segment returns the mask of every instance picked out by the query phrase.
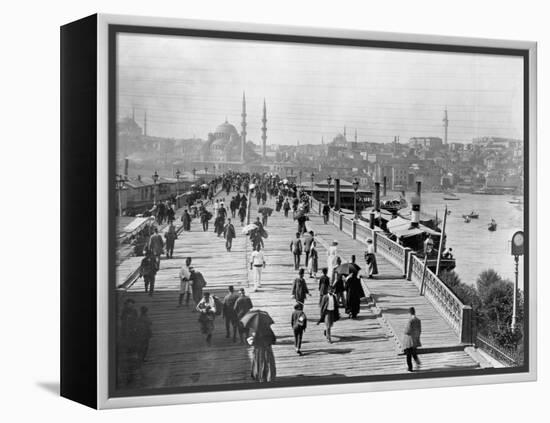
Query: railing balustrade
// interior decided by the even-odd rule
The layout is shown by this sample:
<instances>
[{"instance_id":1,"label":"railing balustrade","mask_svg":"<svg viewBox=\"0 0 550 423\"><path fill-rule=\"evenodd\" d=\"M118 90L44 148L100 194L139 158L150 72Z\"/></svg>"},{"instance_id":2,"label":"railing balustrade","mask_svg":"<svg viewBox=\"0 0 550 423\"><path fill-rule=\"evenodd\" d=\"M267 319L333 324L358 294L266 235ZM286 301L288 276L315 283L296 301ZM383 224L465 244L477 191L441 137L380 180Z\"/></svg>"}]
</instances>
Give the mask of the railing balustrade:
<instances>
[{"instance_id":1,"label":"railing balustrade","mask_svg":"<svg viewBox=\"0 0 550 423\"><path fill-rule=\"evenodd\" d=\"M397 243L382 235L378 233L376 237L376 251L381 254L389 261L401 269L404 267L405 257L405 248Z\"/></svg>"},{"instance_id":2,"label":"railing balustrade","mask_svg":"<svg viewBox=\"0 0 550 423\"><path fill-rule=\"evenodd\" d=\"M343 217L342 220L342 231L353 237L353 220L347 217Z\"/></svg>"},{"instance_id":3,"label":"railing balustrade","mask_svg":"<svg viewBox=\"0 0 550 423\"><path fill-rule=\"evenodd\" d=\"M430 269L426 268L424 276L424 295L433 305L449 324L458 336L460 341L466 343L473 343L474 341L471 329L472 308L464 305L456 296ZM391 240L378 231L374 231L361 222L356 222L355 234L357 239L364 242L369 238L373 239L376 251L389 261L400 269L405 269L408 252L406 248ZM410 253L411 279L420 291L424 270L424 262L414 255ZM351 219L343 216L341 223L339 213L331 209L329 221L344 232L353 237L353 224Z\"/></svg>"}]
</instances>

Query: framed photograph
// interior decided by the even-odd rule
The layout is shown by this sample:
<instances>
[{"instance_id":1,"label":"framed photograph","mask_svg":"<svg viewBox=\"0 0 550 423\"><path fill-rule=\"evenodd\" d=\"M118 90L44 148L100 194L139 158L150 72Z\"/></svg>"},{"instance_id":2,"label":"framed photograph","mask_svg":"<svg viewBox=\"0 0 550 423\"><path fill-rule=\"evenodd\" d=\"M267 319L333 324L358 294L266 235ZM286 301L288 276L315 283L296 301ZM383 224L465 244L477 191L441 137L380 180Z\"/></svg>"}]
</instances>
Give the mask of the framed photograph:
<instances>
[{"instance_id":1,"label":"framed photograph","mask_svg":"<svg viewBox=\"0 0 550 423\"><path fill-rule=\"evenodd\" d=\"M61 395L95 408L105 408L527 381L536 379L536 42L526 42L106 15L94 15L61 27L61 207L62 211L61 340Z\"/></svg>"}]
</instances>

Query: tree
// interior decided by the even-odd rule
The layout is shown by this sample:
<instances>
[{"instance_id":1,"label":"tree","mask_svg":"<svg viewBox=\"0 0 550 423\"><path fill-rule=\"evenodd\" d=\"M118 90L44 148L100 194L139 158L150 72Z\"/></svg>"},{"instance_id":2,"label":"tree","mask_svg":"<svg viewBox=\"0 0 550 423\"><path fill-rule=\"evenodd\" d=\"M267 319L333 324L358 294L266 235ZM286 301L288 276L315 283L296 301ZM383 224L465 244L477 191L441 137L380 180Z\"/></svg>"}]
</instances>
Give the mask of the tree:
<instances>
[{"instance_id":1,"label":"tree","mask_svg":"<svg viewBox=\"0 0 550 423\"><path fill-rule=\"evenodd\" d=\"M470 305L476 313L481 307L481 300L475 288L471 286L461 282L461 279L455 271L451 270L452 271L442 271L440 278L462 302L466 305Z\"/></svg>"},{"instance_id":2,"label":"tree","mask_svg":"<svg viewBox=\"0 0 550 423\"><path fill-rule=\"evenodd\" d=\"M476 284L477 290L482 300L486 297L489 289L492 285L498 282L502 281L502 279L498 273L492 269L488 269L480 273L477 279Z\"/></svg>"}]
</instances>

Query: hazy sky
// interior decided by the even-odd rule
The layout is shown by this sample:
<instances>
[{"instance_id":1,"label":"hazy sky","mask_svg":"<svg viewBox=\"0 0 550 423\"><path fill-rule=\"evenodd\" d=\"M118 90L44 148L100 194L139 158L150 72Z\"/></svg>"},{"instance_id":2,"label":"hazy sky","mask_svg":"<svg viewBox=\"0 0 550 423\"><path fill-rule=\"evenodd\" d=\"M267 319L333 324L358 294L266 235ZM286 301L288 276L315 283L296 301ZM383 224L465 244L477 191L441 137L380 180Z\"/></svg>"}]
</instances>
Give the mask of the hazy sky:
<instances>
[{"instance_id":1,"label":"hazy sky","mask_svg":"<svg viewBox=\"0 0 550 423\"><path fill-rule=\"evenodd\" d=\"M498 56L331 46L223 40L200 38L118 34L118 117L130 116L135 106L136 119L141 125L147 109L148 135L179 138L196 136L203 139L227 118L240 132L242 92L246 92L247 106L248 138L256 143L260 142L262 105L265 97L268 114L268 144L321 143L321 137L328 142L346 126L349 141L357 129L358 141L390 142L398 134L402 142L413 136L443 136L443 111L447 106L449 117L449 141L469 142L475 136L502 136L522 139L523 123L523 66L521 58Z\"/></svg>"}]
</instances>

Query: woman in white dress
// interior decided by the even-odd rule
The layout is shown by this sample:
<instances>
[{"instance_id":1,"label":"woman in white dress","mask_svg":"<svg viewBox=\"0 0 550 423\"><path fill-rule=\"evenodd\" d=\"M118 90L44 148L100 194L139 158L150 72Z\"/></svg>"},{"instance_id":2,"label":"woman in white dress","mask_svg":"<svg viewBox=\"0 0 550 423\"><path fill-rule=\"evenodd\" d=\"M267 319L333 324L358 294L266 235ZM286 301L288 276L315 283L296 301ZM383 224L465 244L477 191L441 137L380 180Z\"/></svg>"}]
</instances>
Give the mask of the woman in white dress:
<instances>
[{"instance_id":1,"label":"woman in white dress","mask_svg":"<svg viewBox=\"0 0 550 423\"><path fill-rule=\"evenodd\" d=\"M327 252L327 261L328 275L332 278L334 268L336 267L337 253L337 247L338 243L335 239L329 248Z\"/></svg>"}]
</instances>

